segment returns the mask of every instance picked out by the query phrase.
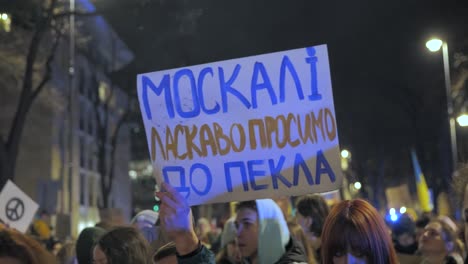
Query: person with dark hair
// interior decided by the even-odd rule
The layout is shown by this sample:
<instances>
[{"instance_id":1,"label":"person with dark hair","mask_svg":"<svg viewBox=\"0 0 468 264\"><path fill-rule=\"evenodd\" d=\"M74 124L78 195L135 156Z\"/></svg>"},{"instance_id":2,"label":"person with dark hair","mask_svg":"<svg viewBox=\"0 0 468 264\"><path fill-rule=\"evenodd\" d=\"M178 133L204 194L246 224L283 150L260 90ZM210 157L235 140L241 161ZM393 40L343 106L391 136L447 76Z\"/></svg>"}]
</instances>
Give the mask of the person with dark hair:
<instances>
[{"instance_id":1,"label":"person with dark hair","mask_svg":"<svg viewBox=\"0 0 468 264\"><path fill-rule=\"evenodd\" d=\"M135 264L149 264L151 261L149 250L149 244L139 231L132 227L118 227L110 231L109 231L99 238L93 250L93 263L102 264L126 264L130 263Z\"/></svg>"},{"instance_id":2,"label":"person with dark hair","mask_svg":"<svg viewBox=\"0 0 468 264\"><path fill-rule=\"evenodd\" d=\"M45 263L50 264L55 264L56 262L55 256L54 256L49 252L46 249L40 242L36 240L31 237L21 233L15 230L9 229L0 229L0 263L9 263L6 261L14 261L12 263L16 263L41 264Z\"/></svg>"},{"instance_id":3,"label":"person with dark hair","mask_svg":"<svg viewBox=\"0 0 468 264\"><path fill-rule=\"evenodd\" d=\"M386 227L383 219L372 205L365 201L360 199L343 201L337 204L333 207L325 221L322 234L322 247L321 249L322 263L326 264L355 263L394 264L398 263L396 253L393 247L391 239Z\"/></svg>"},{"instance_id":4,"label":"person with dark hair","mask_svg":"<svg viewBox=\"0 0 468 264\"><path fill-rule=\"evenodd\" d=\"M307 238L315 253L316 258L320 263L321 257L320 258L321 239L322 231L325 220L329 213L329 208L325 200L321 195L317 194L312 194L310 195L306 195L299 198L296 203L296 219L297 223L301 226Z\"/></svg>"},{"instance_id":5,"label":"person with dark hair","mask_svg":"<svg viewBox=\"0 0 468 264\"><path fill-rule=\"evenodd\" d=\"M21 245L15 242L7 230L0 230L0 263L23 264L32 264L34 263L32 254L25 245Z\"/></svg>"},{"instance_id":6,"label":"person with dark hair","mask_svg":"<svg viewBox=\"0 0 468 264\"><path fill-rule=\"evenodd\" d=\"M157 250L153 257L153 264L177 264L177 252L176 247L174 242L169 242L169 243L163 246Z\"/></svg>"},{"instance_id":7,"label":"person with dark hair","mask_svg":"<svg viewBox=\"0 0 468 264\"><path fill-rule=\"evenodd\" d=\"M418 248L418 244L415 235L415 223L407 214L403 214L398 220L398 221L391 226L392 232L392 236L394 243L395 249L397 253L411 255L415 254Z\"/></svg>"},{"instance_id":8,"label":"person with dark hair","mask_svg":"<svg viewBox=\"0 0 468 264\"><path fill-rule=\"evenodd\" d=\"M79 264L92 264L92 250L94 245L98 238L106 232L104 229L97 227L90 227L83 229L80 233L76 242L76 257Z\"/></svg>"},{"instance_id":9,"label":"person with dark hair","mask_svg":"<svg viewBox=\"0 0 468 264\"><path fill-rule=\"evenodd\" d=\"M237 236L239 248L242 255L247 263L255 264L259 263L264 264L269 264L276 263L280 264L293 263L307 263L307 258L303 246L295 240L291 238L284 215L278 205L272 199L257 199L259 200L241 202L237 204L236 209L237 212L236 219Z\"/></svg>"}]
</instances>

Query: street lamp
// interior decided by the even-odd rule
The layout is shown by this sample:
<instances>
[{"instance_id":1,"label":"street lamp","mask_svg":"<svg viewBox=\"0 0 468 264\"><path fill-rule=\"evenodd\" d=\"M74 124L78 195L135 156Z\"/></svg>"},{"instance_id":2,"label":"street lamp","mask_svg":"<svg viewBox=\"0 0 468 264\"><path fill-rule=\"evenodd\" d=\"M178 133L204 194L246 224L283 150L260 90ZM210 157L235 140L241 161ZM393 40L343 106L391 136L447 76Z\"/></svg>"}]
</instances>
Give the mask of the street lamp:
<instances>
[{"instance_id":1,"label":"street lamp","mask_svg":"<svg viewBox=\"0 0 468 264\"><path fill-rule=\"evenodd\" d=\"M453 106L451 88L450 70L448 50L448 46L447 42L439 39L432 39L426 42L426 47L432 52L437 52L442 47L443 59L445 82L446 94L447 106L447 110L449 119L450 133L451 146L452 160L452 172L456 170L458 158L457 157L456 132L455 121L453 110Z\"/></svg>"},{"instance_id":2,"label":"street lamp","mask_svg":"<svg viewBox=\"0 0 468 264\"><path fill-rule=\"evenodd\" d=\"M350 154L348 150L345 149L341 151L341 157L346 159L347 158L351 155Z\"/></svg>"},{"instance_id":3,"label":"street lamp","mask_svg":"<svg viewBox=\"0 0 468 264\"><path fill-rule=\"evenodd\" d=\"M460 126L464 127L468 126L468 114L463 114L459 116L458 115L457 119L456 119Z\"/></svg>"},{"instance_id":4,"label":"street lamp","mask_svg":"<svg viewBox=\"0 0 468 264\"><path fill-rule=\"evenodd\" d=\"M360 190L362 186L362 184L358 181L354 183L354 187L356 190Z\"/></svg>"}]
</instances>

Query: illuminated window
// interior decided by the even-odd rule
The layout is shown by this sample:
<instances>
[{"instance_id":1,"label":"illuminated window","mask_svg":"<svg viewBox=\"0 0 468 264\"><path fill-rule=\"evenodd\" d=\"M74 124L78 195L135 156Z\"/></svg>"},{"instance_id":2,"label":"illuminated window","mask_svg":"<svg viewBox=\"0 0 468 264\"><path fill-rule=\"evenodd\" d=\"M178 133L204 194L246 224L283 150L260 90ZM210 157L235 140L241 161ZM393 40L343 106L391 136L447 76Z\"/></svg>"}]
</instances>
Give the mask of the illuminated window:
<instances>
[{"instance_id":1,"label":"illuminated window","mask_svg":"<svg viewBox=\"0 0 468 264\"><path fill-rule=\"evenodd\" d=\"M108 85L104 82L100 82L99 85L98 91L99 95L99 99L103 102L107 99L107 96L109 96L109 90Z\"/></svg>"},{"instance_id":2,"label":"illuminated window","mask_svg":"<svg viewBox=\"0 0 468 264\"><path fill-rule=\"evenodd\" d=\"M10 32L11 30L11 15L10 15L6 13L0 13L0 30L7 32Z\"/></svg>"}]
</instances>

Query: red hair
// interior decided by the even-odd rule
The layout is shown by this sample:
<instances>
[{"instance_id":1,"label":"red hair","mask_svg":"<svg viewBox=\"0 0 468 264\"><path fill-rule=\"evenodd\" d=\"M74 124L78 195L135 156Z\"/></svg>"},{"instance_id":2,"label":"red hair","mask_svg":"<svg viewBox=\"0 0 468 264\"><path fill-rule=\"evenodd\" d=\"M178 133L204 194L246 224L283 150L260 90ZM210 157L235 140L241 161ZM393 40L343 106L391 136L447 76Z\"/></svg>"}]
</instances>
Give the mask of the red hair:
<instances>
[{"instance_id":1,"label":"red hair","mask_svg":"<svg viewBox=\"0 0 468 264\"><path fill-rule=\"evenodd\" d=\"M322 237L321 253L323 264L333 263L333 256L344 254L348 252L361 256L365 256L369 263L382 264L391 264L398 263L397 257L388 231L382 217L370 203L360 199L342 201L334 206L325 221Z\"/></svg>"}]
</instances>

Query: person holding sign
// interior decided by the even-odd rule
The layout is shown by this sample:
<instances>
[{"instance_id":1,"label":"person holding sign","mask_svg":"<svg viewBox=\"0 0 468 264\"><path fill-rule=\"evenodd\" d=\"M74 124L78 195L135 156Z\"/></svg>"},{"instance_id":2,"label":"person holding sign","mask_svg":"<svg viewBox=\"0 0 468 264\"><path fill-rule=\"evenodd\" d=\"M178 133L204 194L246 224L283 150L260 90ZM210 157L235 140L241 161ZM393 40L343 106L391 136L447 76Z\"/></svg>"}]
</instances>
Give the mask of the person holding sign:
<instances>
[{"instance_id":1,"label":"person holding sign","mask_svg":"<svg viewBox=\"0 0 468 264\"><path fill-rule=\"evenodd\" d=\"M246 263L259 264L269 264L276 263L280 264L291 263L307 263L307 259L301 245L296 241L291 238L287 225L281 210L272 199L261 199L260 200L241 202L237 205L237 214L235 222L237 227L237 237L241 253ZM156 192L156 196L161 200L161 204L160 217L162 226L175 243L178 255L178 263L215 263L214 255L205 247L200 242L196 235L193 227L191 210L186 201L174 188L163 182L163 188L167 192Z\"/></svg>"},{"instance_id":2,"label":"person holding sign","mask_svg":"<svg viewBox=\"0 0 468 264\"><path fill-rule=\"evenodd\" d=\"M213 253L204 246L202 245L195 232L193 225L193 218L191 209L187 202L173 187L166 183L162 183L162 192L157 191L155 194L161 201L159 216L160 223L163 229L169 237L175 243L178 263L184 264L199 263L215 264L215 257Z\"/></svg>"}]
</instances>

